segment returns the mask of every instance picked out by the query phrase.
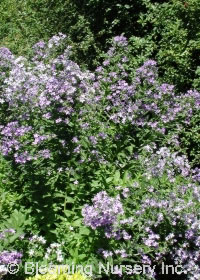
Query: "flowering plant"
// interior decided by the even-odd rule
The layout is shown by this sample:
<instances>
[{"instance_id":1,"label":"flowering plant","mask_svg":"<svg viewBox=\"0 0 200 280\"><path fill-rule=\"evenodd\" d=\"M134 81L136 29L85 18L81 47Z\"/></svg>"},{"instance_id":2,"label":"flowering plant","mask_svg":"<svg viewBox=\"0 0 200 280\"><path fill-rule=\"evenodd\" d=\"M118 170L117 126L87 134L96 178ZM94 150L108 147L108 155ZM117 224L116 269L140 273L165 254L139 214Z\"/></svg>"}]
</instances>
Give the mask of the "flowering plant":
<instances>
[{"instance_id":1,"label":"flowering plant","mask_svg":"<svg viewBox=\"0 0 200 280\"><path fill-rule=\"evenodd\" d=\"M3 47L0 52L1 63L0 136L0 152L9 166L9 172L5 169L4 181L9 183L1 184L5 190L19 194L18 209L23 209L22 222L17 219L16 225L17 236L11 236L12 242L6 245L6 237L2 237L1 257L3 261L9 259L37 261L47 263L51 261L60 263L64 260L86 263L90 261L109 260L116 264L131 262L141 264L158 265L152 277L159 279L159 271L162 261L181 264L190 279L194 279L199 276L198 254L199 236L199 167L194 168L187 156L187 152L183 147L182 136L183 130L191 126L194 118L198 115L200 93L194 89L180 94L176 93L175 86L160 81L156 61L149 59L136 69L129 67L130 54L128 40L122 35L113 38L113 43L102 64L93 72L84 70L70 59L71 48L65 44L66 36L61 33L51 38L47 43L41 41L33 46L32 57L16 57ZM123 278L134 279L135 275L127 275ZM24 217L30 215L30 220L26 221ZM5 222L5 217L2 224L6 229ZM24 240L21 233L25 234Z\"/></svg>"}]
</instances>

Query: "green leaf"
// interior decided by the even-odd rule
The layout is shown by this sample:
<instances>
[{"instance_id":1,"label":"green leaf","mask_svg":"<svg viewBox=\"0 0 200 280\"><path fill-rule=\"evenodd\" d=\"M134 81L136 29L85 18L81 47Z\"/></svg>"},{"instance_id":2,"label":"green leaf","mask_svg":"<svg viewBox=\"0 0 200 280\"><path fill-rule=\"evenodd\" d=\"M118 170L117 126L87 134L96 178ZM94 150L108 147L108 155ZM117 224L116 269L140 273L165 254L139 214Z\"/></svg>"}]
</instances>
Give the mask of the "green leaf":
<instances>
[{"instance_id":1,"label":"green leaf","mask_svg":"<svg viewBox=\"0 0 200 280\"><path fill-rule=\"evenodd\" d=\"M82 226L82 218L80 219L78 219L72 223L72 226L78 226L76 227Z\"/></svg>"},{"instance_id":2,"label":"green leaf","mask_svg":"<svg viewBox=\"0 0 200 280\"><path fill-rule=\"evenodd\" d=\"M69 203L74 203L75 199L71 197L67 196L66 198L66 202Z\"/></svg>"},{"instance_id":3,"label":"green leaf","mask_svg":"<svg viewBox=\"0 0 200 280\"><path fill-rule=\"evenodd\" d=\"M114 175L114 183L117 184L119 182L120 178L120 172L121 171L117 170Z\"/></svg>"},{"instance_id":4,"label":"green leaf","mask_svg":"<svg viewBox=\"0 0 200 280\"><path fill-rule=\"evenodd\" d=\"M72 216L73 214L74 216L74 212L70 210L64 210L64 214L68 217Z\"/></svg>"},{"instance_id":5,"label":"green leaf","mask_svg":"<svg viewBox=\"0 0 200 280\"><path fill-rule=\"evenodd\" d=\"M106 178L106 183L109 183L113 181L113 177L110 177Z\"/></svg>"},{"instance_id":6,"label":"green leaf","mask_svg":"<svg viewBox=\"0 0 200 280\"><path fill-rule=\"evenodd\" d=\"M80 228L79 234L84 235L89 235L90 234L90 230L87 228Z\"/></svg>"}]
</instances>

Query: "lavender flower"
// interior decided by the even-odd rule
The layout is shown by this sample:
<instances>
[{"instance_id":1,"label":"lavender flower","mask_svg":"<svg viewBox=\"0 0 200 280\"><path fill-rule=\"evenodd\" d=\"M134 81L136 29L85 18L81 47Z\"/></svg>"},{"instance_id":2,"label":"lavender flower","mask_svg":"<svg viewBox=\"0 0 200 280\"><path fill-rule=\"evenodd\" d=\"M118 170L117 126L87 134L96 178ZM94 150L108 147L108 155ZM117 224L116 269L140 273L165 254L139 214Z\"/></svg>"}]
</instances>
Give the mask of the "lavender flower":
<instances>
[{"instance_id":1,"label":"lavender flower","mask_svg":"<svg viewBox=\"0 0 200 280\"><path fill-rule=\"evenodd\" d=\"M82 210L82 214L84 218L84 221L85 225L89 226L94 229L98 227L109 225L111 225L117 222L117 219L118 215L123 215L124 211L122 205L120 201L120 197L118 196L114 198L109 197L105 191L102 191L97 194L92 200L93 204L93 206L85 205L85 206Z\"/></svg>"},{"instance_id":2,"label":"lavender flower","mask_svg":"<svg viewBox=\"0 0 200 280\"><path fill-rule=\"evenodd\" d=\"M22 254L22 253L15 251L4 251L0 253L0 263L3 264L15 263L17 264L21 262L21 259L23 255Z\"/></svg>"}]
</instances>

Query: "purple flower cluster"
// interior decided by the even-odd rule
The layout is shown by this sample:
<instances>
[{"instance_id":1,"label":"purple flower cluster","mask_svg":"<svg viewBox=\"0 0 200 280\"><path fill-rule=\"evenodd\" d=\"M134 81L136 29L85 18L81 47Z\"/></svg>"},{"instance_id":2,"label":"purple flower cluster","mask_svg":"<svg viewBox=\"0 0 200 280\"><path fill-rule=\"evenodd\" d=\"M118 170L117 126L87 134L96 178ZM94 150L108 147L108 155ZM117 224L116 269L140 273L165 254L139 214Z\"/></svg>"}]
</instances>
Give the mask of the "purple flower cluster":
<instances>
[{"instance_id":1,"label":"purple flower cluster","mask_svg":"<svg viewBox=\"0 0 200 280\"><path fill-rule=\"evenodd\" d=\"M198 205L200 194L200 189L198 185L190 183L185 185L177 186L176 192L170 192L166 199L162 199L158 192L156 196L153 192L151 195L146 195L146 199L141 202L140 211L137 211L138 218L144 216L143 224L143 228L146 235L142 240L144 244L150 248L154 247L154 257L151 261L162 262L168 254L175 264L181 265L183 269L190 279L198 279L200 270L199 262L200 258L199 252L200 236L200 225ZM159 253L159 248L164 241L165 250ZM188 200L188 192L190 198ZM148 197L152 195L152 198ZM169 230L171 227L171 233Z\"/></svg>"},{"instance_id":2,"label":"purple flower cluster","mask_svg":"<svg viewBox=\"0 0 200 280\"><path fill-rule=\"evenodd\" d=\"M65 43L66 35L61 33L58 33L60 34L54 36L50 39L48 43L43 42L45 41L40 41L34 45L32 49L33 49L34 55L34 60L35 60L39 61L43 59L47 59L51 53L53 49L58 47Z\"/></svg>"},{"instance_id":3,"label":"purple flower cluster","mask_svg":"<svg viewBox=\"0 0 200 280\"><path fill-rule=\"evenodd\" d=\"M99 250L98 248L98 253L102 254L104 258L112 257L113 256L113 252L111 251L105 250L101 248Z\"/></svg>"},{"instance_id":4,"label":"purple flower cluster","mask_svg":"<svg viewBox=\"0 0 200 280\"><path fill-rule=\"evenodd\" d=\"M20 126L18 122L16 121L14 122L10 122L5 126L1 126L1 130L0 134L2 135L1 142L0 151L1 151L3 155L7 155L13 151L15 151L19 150L22 144L20 142L20 138L31 131L33 127L29 126Z\"/></svg>"},{"instance_id":5,"label":"purple flower cluster","mask_svg":"<svg viewBox=\"0 0 200 280\"><path fill-rule=\"evenodd\" d=\"M180 174L185 177L188 177L192 172L190 165L186 156L184 155L178 155L178 152L174 152L172 153L169 148L165 147L162 147L158 150L153 149L148 146L147 146L143 149L149 152L149 157L145 156L145 159L143 156L139 156L142 165L146 171L144 174L147 178L156 177L161 177L164 175L162 174L167 174L168 178L172 183L175 179L175 175Z\"/></svg>"},{"instance_id":6,"label":"purple flower cluster","mask_svg":"<svg viewBox=\"0 0 200 280\"><path fill-rule=\"evenodd\" d=\"M113 38L114 43L120 46L127 46L128 44L127 38L122 35L114 37L114 40Z\"/></svg>"},{"instance_id":7,"label":"purple flower cluster","mask_svg":"<svg viewBox=\"0 0 200 280\"><path fill-rule=\"evenodd\" d=\"M62 145L66 152L67 148L70 143L65 142L64 139L60 139L61 130L66 133L69 129L70 120L79 115L80 110L80 120L79 125L83 124L84 115L88 114L88 109L82 114L80 108L87 104L91 106L93 102L94 90L93 85L94 75L88 71L82 72L78 65L67 58L69 57L68 46L62 55L55 56L56 48L63 44L66 36L60 33L50 39L48 43L40 42L33 47L35 54L31 62L22 57L16 58L12 55L12 64L7 76L4 80L0 102L7 104L9 112L9 117L4 110L5 118L1 123L0 130L0 135L1 151L4 156L12 155L15 162L23 164L29 161L35 160L40 157L46 158L50 158L52 151L46 148L53 138L59 151L60 140L62 141ZM11 59L10 51L1 49L2 55L6 56ZM55 133L49 134L49 128L56 125ZM90 141L94 142L95 136Z\"/></svg>"},{"instance_id":8,"label":"purple flower cluster","mask_svg":"<svg viewBox=\"0 0 200 280\"><path fill-rule=\"evenodd\" d=\"M157 66L156 68L157 63L156 62L152 60L147 60L142 66L136 70L136 82L140 83L139 84L143 81L147 82L149 85L153 85L156 83L157 75ZM160 87L160 88L162 91L167 92L167 88L168 90L170 87L170 85L165 84Z\"/></svg>"},{"instance_id":9,"label":"purple flower cluster","mask_svg":"<svg viewBox=\"0 0 200 280\"><path fill-rule=\"evenodd\" d=\"M10 61L7 77L3 78L3 84L0 102L8 105L9 116L3 111L5 118L1 125L0 137L1 151L5 156L12 156L15 162L22 164L40 158L49 159L55 150L62 150L64 154L69 152L78 156L82 154L83 146L79 143L72 141L75 145L71 148L71 140L61 139L59 135L65 135L75 125L77 130L72 138L79 136L89 139L89 152L88 159L96 160L100 163L106 163L104 152L99 146L102 140L109 141L109 128L112 123L121 126L128 125L132 128L148 128L165 135L166 126L171 125L179 118L189 125L194 110L199 108L200 93L192 89L185 94L175 95L173 86L165 83L161 84L157 80L157 67L155 61L149 60L136 70L134 78L129 79L129 74L126 69L126 64L128 60L127 49L128 40L122 35L113 38L113 44L102 66L99 66L94 74L88 71L83 72L78 65L69 59L70 47L67 46L61 55L56 55L56 49L65 44L66 36L60 33L52 38L46 43L41 41L33 46L34 57L29 61L23 57L14 57L8 49L2 48L0 52L3 61ZM125 51L117 63L115 57L118 47ZM96 133L91 130L94 126L98 127ZM52 140L55 144L54 148L50 149ZM48 132L54 130L53 135ZM105 121L99 122L98 118ZM108 126L104 126L106 121Z\"/></svg>"},{"instance_id":10,"label":"purple flower cluster","mask_svg":"<svg viewBox=\"0 0 200 280\"><path fill-rule=\"evenodd\" d=\"M125 249L120 249L114 250L114 252L102 249L101 247L99 250L98 248L98 253L102 254L104 258L112 257L114 254L115 252L115 254L121 256L119 257L124 258L128 257L128 255Z\"/></svg>"},{"instance_id":11,"label":"purple flower cluster","mask_svg":"<svg viewBox=\"0 0 200 280\"><path fill-rule=\"evenodd\" d=\"M147 238L143 238L143 241L145 245L149 247L153 247L158 248L159 244L158 241L160 238L160 236L159 235L154 233L151 231L150 231L148 236Z\"/></svg>"},{"instance_id":12,"label":"purple flower cluster","mask_svg":"<svg viewBox=\"0 0 200 280\"><path fill-rule=\"evenodd\" d=\"M84 218L84 224L91 227L92 229L96 229L98 227L104 227L106 226L115 224L119 215L123 215L124 211L120 200L120 197L118 196L114 198L113 197L109 197L105 191L102 191L97 194L92 200L93 204L92 206L87 205L86 204L82 210L82 214Z\"/></svg>"},{"instance_id":13,"label":"purple flower cluster","mask_svg":"<svg viewBox=\"0 0 200 280\"><path fill-rule=\"evenodd\" d=\"M15 263L17 264L21 262L21 259L23 255L22 254L22 253L15 251L4 251L0 253L0 263L3 264Z\"/></svg>"},{"instance_id":14,"label":"purple flower cluster","mask_svg":"<svg viewBox=\"0 0 200 280\"><path fill-rule=\"evenodd\" d=\"M127 79L133 73L127 73L126 66L128 50L126 48L126 44L121 44L122 52L120 56L117 52L117 57L120 57L118 62L116 62L116 54L117 50L115 44L108 52L107 57L102 66L99 66L96 70L96 79L95 86L102 96L99 100L105 103L100 105L104 107L109 121L120 125L129 124L138 128L148 128L164 135L168 126L174 126L177 121L181 124L179 130L181 132L182 125L189 125L193 114L199 107L200 93L195 90L190 90L185 93L175 94L174 86L166 83L161 84L158 80L158 69L155 61L151 60L146 61L142 66L136 69L134 79ZM120 35L115 40L120 42Z\"/></svg>"},{"instance_id":15,"label":"purple flower cluster","mask_svg":"<svg viewBox=\"0 0 200 280\"><path fill-rule=\"evenodd\" d=\"M0 50L0 71L2 72L0 72L3 77L5 77L6 72L5 71L11 67L14 59L14 55L10 52L10 50L4 47L1 47Z\"/></svg>"}]
</instances>

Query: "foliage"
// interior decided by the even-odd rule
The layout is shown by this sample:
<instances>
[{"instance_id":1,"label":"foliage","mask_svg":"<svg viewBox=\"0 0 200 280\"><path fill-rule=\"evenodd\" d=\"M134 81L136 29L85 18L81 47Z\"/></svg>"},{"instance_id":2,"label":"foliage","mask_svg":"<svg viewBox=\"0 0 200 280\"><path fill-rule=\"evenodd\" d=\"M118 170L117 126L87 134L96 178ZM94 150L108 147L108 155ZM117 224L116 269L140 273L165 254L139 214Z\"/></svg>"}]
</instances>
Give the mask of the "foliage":
<instances>
[{"instance_id":1,"label":"foliage","mask_svg":"<svg viewBox=\"0 0 200 280\"><path fill-rule=\"evenodd\" d=\"M198 35L200 31L199 25L197 19L200 13L199 5L199 1L190 0L192 1L171 1L161 4L157 3L151 4L151 1L146 1L148 8L146 13L144 13L140 20L141 25L145 28L146 32L156 44L153 53L154 58L158 63L160 71L166 82L174 84L178 87L180 91L184 91L187 88L191 87L199 62L198 58L200 49L200 43Z\"/></svg>"},{"instance_id":2,"label":"foliage","mask_svg":"<svg viewBox=\"0 0 200 280\"><path fill-rule=\"evenodd\" d=\"M18 53L23 54L28 52L31 46L41 38L48 38L49 34L48 32L48 28L39 13L39 11L33 9L30 1L2 0L0 4L0 34L1 46L8 46L14 53Z\"/></svg>"},{"instance_id":3,"label":"foliage","mask_svg":"<svg viewBox=\"0 0 200 280\"><path fill-rule=\"evenodd\" d=\"M19 201L21 198L20 194L17 194L17 192L12 192L9 190L13 188L13 183L10 179L12 173L12 169L10 166L9 162L7 162L1 155L0 162L0 219L1 223L4 219L6 220L14 210L15 208L16 210L16 205L20 204Z\"/></svg>"}]
</instances>

